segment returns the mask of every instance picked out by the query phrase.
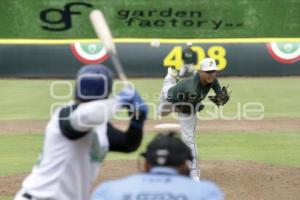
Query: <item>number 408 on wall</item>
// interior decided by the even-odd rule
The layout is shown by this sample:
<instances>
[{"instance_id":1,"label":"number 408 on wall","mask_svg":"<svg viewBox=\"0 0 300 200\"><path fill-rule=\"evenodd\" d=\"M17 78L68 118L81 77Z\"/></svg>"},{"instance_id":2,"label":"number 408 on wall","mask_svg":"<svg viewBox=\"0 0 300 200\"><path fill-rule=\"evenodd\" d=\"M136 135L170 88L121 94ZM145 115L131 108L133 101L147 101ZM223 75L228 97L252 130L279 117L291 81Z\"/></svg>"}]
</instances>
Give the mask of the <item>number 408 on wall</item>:
<instances>
[{"instance_id":1,"label":"number 408 on wall","mask_svg":"<svg viewBox=\"0 0 300 200\"><path fill-rule=\"evenodd\" d=\"M182 57L182 47L180 46L175 46L167 55L164 59L163 64L166 68L172 66L179 70L183 64ZM220 46L212 46L208 48L207 53L208 57L210 57L216 60L218 68L221 70L226 68L227 64L227 61L225 57L226 53L226 49L224 47ZM198 46L192 46L192 48L198 55L198 61L196 66L198 67L201 60L205 58L206 56L205 50L202 47Z\"/></svg>"}]
</instances>

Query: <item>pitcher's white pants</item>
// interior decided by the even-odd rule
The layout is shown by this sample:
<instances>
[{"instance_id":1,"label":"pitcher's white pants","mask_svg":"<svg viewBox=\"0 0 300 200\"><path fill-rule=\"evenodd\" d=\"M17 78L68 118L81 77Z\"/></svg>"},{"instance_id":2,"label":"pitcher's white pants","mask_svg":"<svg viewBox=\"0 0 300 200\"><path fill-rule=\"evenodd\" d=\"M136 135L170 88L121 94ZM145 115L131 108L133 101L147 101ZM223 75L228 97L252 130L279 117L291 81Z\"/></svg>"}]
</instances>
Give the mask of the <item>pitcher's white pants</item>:
<instances>
[{"instance_id":1,"label":"pitcher's white pants","mask_svg":"<svg viewBox=\"0 0 300 200\"><path fill-rule=\"evenodd\" d=\"M195 180L199 180L200 176L200 169L198 165L197 152L197 147L195 141L195 132L197 121L197 115L195 114L186 114L178 112L178 118L181 128L181 137L182 139L185 143L191 150L194 159L193 160L189 165L190 171L190 176ZM164 80L160 96L158 108L158 114L162 116L165 116L169 114L174 111L174 107L173 109L171 103L167 101L167 94L169 89L176 84L176 78L172 76L168 73Z\"/></svg>"}]
</instances>

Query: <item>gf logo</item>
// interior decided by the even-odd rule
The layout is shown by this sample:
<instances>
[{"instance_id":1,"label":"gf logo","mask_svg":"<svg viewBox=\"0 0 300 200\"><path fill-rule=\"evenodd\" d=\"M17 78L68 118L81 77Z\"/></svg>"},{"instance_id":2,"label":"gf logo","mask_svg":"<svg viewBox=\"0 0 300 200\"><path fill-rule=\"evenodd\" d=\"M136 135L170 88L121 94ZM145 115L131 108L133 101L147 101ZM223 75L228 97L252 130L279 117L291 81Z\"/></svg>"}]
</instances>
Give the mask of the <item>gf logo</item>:
<instances>
[{"instance_id":1,"label":"gf logo","mask_svg":"<svg viewBox=\"0 0 300 200\"><path fill-rule=\"evenodd\" d=\"M94 6L90 4L82 2L74 2L72 3L65 4L65 5L63 10L55 8L51 8L43 10L40 13L40 19L44 22L50 24L47 26L42 26L43 29L50 31L62 31L70 29L72 27L72 23L71 16L74 15L79 15L82 13L78 11L71 11L72 6L84 6L90 8ZM53 19L53 15L58 16L60 16L56 19ZM52 15L52 18L49 17Z\"/></svg>"}]
</instances>

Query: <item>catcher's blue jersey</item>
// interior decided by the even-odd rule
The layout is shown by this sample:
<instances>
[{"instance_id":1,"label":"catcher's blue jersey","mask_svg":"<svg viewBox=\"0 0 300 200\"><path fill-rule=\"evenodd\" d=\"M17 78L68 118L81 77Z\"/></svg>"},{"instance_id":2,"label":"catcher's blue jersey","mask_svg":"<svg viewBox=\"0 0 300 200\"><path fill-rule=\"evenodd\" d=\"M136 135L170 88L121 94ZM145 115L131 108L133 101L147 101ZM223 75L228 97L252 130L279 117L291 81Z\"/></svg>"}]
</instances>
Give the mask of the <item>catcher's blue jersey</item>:
<instances>
[{"instance_id":1,"label":"catcher's blue jersey","mask_svg":"<svg viewBox=\"0 0 300 200\"><path fill-rule=\"evenodd\" d=\"M170 168L162 167L155 167L148 173L143 173L134 175L121 179L104 183L97 188L92 196L92 200L154 200L152 199L166 200L223 200L224 198L223 194L220 190L214 183L206 181L195 182L187 176L183 176L178 174L176 170Z\"/></svg>"}]
</instances>

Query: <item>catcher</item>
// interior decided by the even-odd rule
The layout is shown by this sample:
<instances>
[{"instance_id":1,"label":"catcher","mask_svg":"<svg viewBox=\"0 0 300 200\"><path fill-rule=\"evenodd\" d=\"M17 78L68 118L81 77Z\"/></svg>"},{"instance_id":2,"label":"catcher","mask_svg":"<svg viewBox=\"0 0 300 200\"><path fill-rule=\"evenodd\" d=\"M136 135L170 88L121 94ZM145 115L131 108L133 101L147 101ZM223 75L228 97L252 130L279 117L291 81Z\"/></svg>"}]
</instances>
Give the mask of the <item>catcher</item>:
<instances>
[{"instance_id":1,"label":"catcher","mask_svg":"<svg viewBox=\"0 0 300 200\"><path fill-rule=\"evenodd\" d=\"M170 67L168 69L168 73L165 78L161 92L159 105L158 108L158 115L165 116L173 112L177 112L179 121L181 128L181 135L182 139L192 151L193 159L189 166L190 170L190 176L195 180L200 180L200 168L198 167L197 156L197 149L195 141L195 132L197 121L197 112L201 111L205 106L200 102L206 97L210 90L212 88L216 94L215 96L209 96L209 99L218 106L223 106L228 102L230 95L227 91L227 87L221 87L216 77L218 69L215 60L208 58L204 58L201 62L199 71L188 78L177 81L177 76L178 72L174 69Z\"/></svg>"}]
</instances>

